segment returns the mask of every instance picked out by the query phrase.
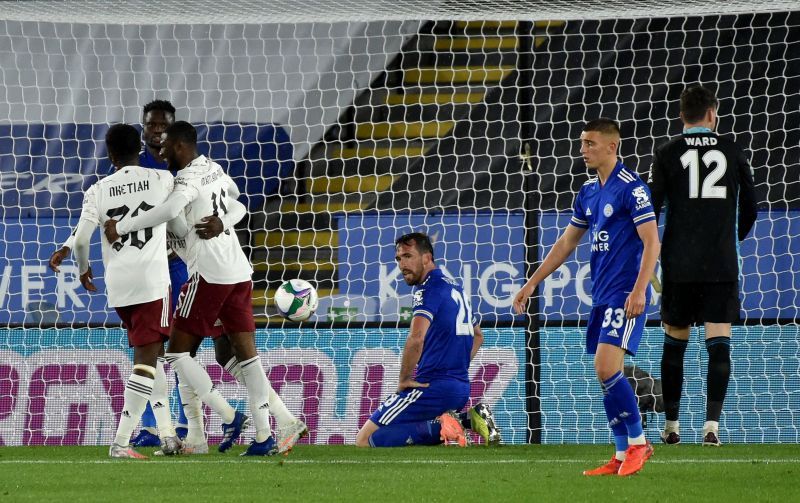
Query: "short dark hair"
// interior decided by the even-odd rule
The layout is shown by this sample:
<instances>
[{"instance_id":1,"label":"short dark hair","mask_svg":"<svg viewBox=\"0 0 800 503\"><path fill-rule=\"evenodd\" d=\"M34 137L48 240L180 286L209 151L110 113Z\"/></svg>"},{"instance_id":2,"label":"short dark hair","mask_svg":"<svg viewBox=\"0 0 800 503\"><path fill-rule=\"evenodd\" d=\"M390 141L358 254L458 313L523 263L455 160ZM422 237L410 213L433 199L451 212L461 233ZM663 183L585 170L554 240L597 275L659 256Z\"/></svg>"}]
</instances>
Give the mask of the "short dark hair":
<instances>
[{"instance_id":1,"label":"short dark hair","mask_svg":"<svg viewBox=\"0 0 800 503\"><path fill-rule=\"evenodd\" d=\"M169 100L154 100L144 105L143 110L143 118L150 112L155 110L159 110L173 115L174 118L176 110Z\"/></svg>"},{"instance_id":2,"label":"short dark hair","mask_svg":"<svg viewBox=\"0 0 800 503\"><path fill-rule=\"evenodd\" d=\"M433 247L431 240L425 233L417 232L413 232L401 236L395 240L395 247L396 247L402 244L408 246L414 245L421 254L430 253L433 259L434 256Z\"/></svg>"},{"instance_id":3,"label":"short dark hair","mask_svg":"<svg viewBox=\"0 0 800 503\"><path fill-rule=\"evenodd\" d=\"M718 101L713 91L701 85L694 85L684 90L680 97L680 110L683 115L684 122L695 123L701 121L709 108L716 108L718 105Z\"/></svg>"},{"instance_id":4,"label":"short dark hair","mask_svg":"<svg viewBox=\"0 0 800 503\"><path fill-rule=\"evenodd\" d=\"M137 129L130 125L121 123L112 125L107 131L105 137L106 146L109 156L113 156L118 161L127 161L138 157L141 147L141 138Z\"/></svg>"},{"instance_id":5,"label":"short dark hair","mask_svg":"<svg viewBox=\"0 0 800 503\"><path fill-rule=\"evenodd\" d=\"M584 132L595 131L605 134L615 134L619 137L621 135L619 126L617 122L608 118L599 118L594 120L593 120L586 123L583 129Z\"/></svg>"},{"instance_id":6,"label":"short dark hair","mask_svg":"<svg viewBox=\"0 0 800 503\"><path fill-rule=\"evenodd\" d=\"M185 143L193 146L197 144L197 131L191 124L185 121L176 121L165 129L165 133L170 140L174 142L176 141Z\"/></svg>"}]
</instances>

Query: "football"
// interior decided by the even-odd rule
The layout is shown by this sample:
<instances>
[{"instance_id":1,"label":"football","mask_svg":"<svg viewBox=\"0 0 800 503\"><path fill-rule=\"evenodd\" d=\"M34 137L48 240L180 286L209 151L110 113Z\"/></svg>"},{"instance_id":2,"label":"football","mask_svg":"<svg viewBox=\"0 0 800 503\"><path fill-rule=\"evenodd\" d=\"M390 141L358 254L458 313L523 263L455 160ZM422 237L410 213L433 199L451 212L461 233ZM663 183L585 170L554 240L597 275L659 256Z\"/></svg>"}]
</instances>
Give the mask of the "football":
<instances>
[{"instance_id":1,"label":"football","mask_svg":"<svg viewBox=\"0 0 800 503\"><path fill-rule=\"evenodd\" d=\"M316 290L313 285L306 281L301 279L294 279L283 282L277 290L274 297L275 305L282 316L291 321L299 322L307 320L316 310L318 306L318 295Z\"/></svg>"}]
</instances>

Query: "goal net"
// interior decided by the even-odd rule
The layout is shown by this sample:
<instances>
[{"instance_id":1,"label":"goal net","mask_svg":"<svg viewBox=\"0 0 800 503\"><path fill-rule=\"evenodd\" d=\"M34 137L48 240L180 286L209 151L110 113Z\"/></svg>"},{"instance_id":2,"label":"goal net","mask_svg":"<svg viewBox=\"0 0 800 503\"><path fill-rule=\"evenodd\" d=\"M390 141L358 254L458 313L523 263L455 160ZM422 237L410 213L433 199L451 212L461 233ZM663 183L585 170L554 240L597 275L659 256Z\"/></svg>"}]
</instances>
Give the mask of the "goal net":
<instances>
[{"instance_id":1,"label":"goal net","mask_svg":"<svg viewBox=\"0 0 800 503\"><path fill-rule=\"evenodd\" d=\"M253 306L259 328L255 337L271 382L294 412L311 426L311 443L350 443L372 410L395 389L413 299L394 262L394 239L411 230L428 232L434 242L436 260L445 273L461 282L487 338L471 366L471 404L483 401L492 407L506 443L602 443L610 440L590 359L582 347L591 301L587 243L540 288L527 317L513 317L510 300L565 227L574 196L588 176L577 151L583 123L601 116L619 120L622 130L621 158L645 179L655 147L679 132L677 100L685 86L698 82L714 87L720 100L720 132L734 138L750 154L759 198L759 217L752 233L741 245L742 323L733 328L733 374L720 427L723 442L797 442L800 438L800 339L798 329L800 166L800 12L792 1L661 2L427 1L392 2L318 1L250 2L164 1L159 4L37 1L5 2L0 17L0 442L5 445L110 444L132 360L123 329L104 297L98 234L94 236L91 258L100 293L83 292L72 257L54 274L46 264L77 224L84 190L111 171L102 139L109 125L123 121L141 127L143 105L158 98L173 102L177 118L198 126L201 152L223 165L239 186L250 215L236 228L255 268ZM696 328L687 352L681 422L684 439L699 438L704 419L706 354ZM299 326L281 320L271 301L276 286L293 277L315 284L322 299L315 317ZM628 361L658 379L663 334L658 321L657 291L639 354ZM206 342L197 356L224 395L240 408L247 408L245 389L214 362L213 348ZM649 411L647 435L655 440L664 415ZM219 419L208 413L209 441L219 441Z\"/></svg>"}]
</instances>

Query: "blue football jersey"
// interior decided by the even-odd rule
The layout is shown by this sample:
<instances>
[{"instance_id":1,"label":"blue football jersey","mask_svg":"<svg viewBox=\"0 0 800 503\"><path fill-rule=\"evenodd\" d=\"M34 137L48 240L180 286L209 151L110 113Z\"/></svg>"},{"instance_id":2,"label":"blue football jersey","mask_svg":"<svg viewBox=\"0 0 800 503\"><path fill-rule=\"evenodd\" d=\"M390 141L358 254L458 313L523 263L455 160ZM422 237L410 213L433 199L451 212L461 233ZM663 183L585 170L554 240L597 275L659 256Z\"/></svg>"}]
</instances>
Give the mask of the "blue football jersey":
<instances>
[{"instance_id":1,"label":"blue football jersey","mask_svg":"<svg viewBox=\"0 0 800 503\"><path fill-rule=\"evenodd\" d=\"M181 287L188 279L188 269L185 263L176 255L169 260L169 269L171 281L171 303L173 311L177 304L177 300L180 294ZM145 147L139 157L139 165L147 168L168 170L168 164L166 161L162 162L158 160L152 155L147 147Z\"/></svg>"},{"instance_id":2,"label":"blue football jersey","mask_svg":"<svg viewBox=\"0 0 800 503\"><path fill-rule=\"evenodd\" d=\"M592 291L593 305L602 305L631 292L639 272L643 246L636 229L638 225L655 220L648 187L637 175L619 162L603 186L596 177L583 185L575 200L570 225L590 230L591 248L590 270L593 282Z\"/></svg>"},{"instance_id":3,"label":"blue football jersey","mask_svg":"<svg viewBox=\"0 0 800 503\"><path fill-rule=\"evenodd\" d=\"M168 164L166 161L162 162L158 160L152 155L146 146L143 151L139 157L139 165L143 167L157 169L168 169Z\"/></svg>"},{"instance_id":4,"label":"blue football jersey","mask_svg":"<svg viewBox=\"0 0 800 503\"><path fill-rule=\"evenodd\" d=\"M413 290L413 315L426 317L431 323L426 335L422 352L417 369L417 381L428 382L435 379L453 379L469 383L468 370L473 342L475 321L468 298L464 294L461 285L445 276L441 270L437 268L430 272L423 282Z\"/></svg>"}]
</instances>

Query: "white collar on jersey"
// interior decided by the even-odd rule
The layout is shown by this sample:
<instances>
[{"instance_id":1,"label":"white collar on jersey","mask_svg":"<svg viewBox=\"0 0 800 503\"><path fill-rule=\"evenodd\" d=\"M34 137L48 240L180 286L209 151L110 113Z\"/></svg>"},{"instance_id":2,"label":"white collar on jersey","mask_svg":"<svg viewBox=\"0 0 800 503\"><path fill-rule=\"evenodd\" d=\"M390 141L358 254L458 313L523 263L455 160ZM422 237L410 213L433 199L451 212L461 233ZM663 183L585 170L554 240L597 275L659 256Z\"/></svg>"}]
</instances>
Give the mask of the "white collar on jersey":
<instances>
[{"instance_id":1,"label":"white collar on jersey","mask_svg":"<svg viewBox=\"0 0 800 503\"><path fill-rule=\"evenodd\" d=\"M205 157L205 156L201 154L189 163L186 167L193 167L198 166L205 165L209 163L209 159Z\"/></svg>"}]
</instances>

